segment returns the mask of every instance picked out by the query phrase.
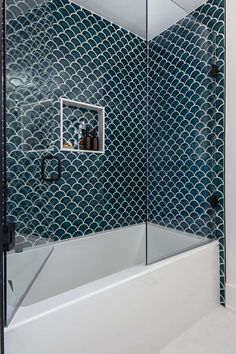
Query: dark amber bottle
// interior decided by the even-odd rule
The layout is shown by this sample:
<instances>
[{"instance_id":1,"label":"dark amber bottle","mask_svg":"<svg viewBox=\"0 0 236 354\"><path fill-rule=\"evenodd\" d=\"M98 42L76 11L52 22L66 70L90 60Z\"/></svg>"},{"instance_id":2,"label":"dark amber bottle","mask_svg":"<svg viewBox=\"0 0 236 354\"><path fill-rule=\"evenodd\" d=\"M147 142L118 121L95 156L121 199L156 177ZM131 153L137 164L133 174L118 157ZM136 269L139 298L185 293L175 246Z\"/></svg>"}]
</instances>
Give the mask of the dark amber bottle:
<instances>
[{"instance_id":1,"label":"dark amber bottle","mask_svg":"<svg viewBox=\"0 0 236 354\"><path fill-rule=\"evenodd\" d=\"M94 129L92 133L92 150L94 151L98 151L99 149L98 138L96 129Z\"/></svg>"},{"instance_id":2,"label":"dark amber bottle","mask_svg":"<svg viewBox=\"0 0 236 354\"><path fill-rule=\"evenodd\" d=\"M92 138L90 134L90 128L88 125L86 128L86 133L84 139L84 149L87 150L91 150L92 148L91 144L92 142Z\"/></svg>"},{"instance_id":3,"label":"dark amber bottle","mask_svg":"<svg viewBox=\"0 0 236 354\"><path fill-rule=\"evenodd\" d=\"M85 132L86 134L85 129L82 129L82 134L80 135L82 135L79 141L79 148L80 150L84 150L85 148Z\"/></svg>"}]
</instances>

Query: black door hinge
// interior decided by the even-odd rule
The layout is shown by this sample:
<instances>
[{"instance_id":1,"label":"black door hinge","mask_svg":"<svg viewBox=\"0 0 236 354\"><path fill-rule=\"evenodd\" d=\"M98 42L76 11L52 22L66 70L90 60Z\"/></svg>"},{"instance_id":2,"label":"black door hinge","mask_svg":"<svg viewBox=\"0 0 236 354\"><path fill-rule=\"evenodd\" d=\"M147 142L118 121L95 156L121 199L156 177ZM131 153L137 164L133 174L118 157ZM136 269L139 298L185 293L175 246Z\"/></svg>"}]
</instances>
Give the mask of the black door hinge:
<instances>
[{"instance_id":1,"label":"black door hinge","mask_svg":"<svg viewBox=\"0 0 236 354\"><path fill-rule=\"evenodd\" d=\"M4 251L9 251L15 247L15 242L16 230L16 226L13 222L12 224L5 225L3 228L3 247Z\"/></svg>"},{"instance_id":2,"label":"black door hinge","mask_svg":"<svg viewBox=\"0 0 236 354\"><path fill-rule=\"evenodd\" d=\"M210 201L211 207L215 209L218 205L219 203L219 199L216 195L212 195L214 196L211 196L211 200Z\"/></svg>"},{"instance_id":3,"label":"black door hinge","mask_svg":"<svg viewBox=\"0 0 236 354\"><path fill-rule=\"evenodd\" d=\"M217 78L217 77L219 73L219 69L217 65L213 64L211 67L211 75L213 78Z\"/></svg>"}]
</instances>

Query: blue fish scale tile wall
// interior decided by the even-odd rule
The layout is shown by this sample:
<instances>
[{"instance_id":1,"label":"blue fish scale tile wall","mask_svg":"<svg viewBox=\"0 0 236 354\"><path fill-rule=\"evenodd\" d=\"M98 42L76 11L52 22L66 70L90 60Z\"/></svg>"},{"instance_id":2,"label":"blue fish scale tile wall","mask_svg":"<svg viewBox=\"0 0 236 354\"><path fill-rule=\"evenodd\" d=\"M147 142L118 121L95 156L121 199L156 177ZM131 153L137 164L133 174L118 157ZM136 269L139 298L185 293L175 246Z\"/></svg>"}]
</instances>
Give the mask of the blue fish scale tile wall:
<instances>
[{"instance_id":1,"label":"blue fish scale tile wall","mask_svg":"<svg viewBox=\"0 0 236 354\"><path fill-rule=\"evenodd\" d=\"M149 42L149 76L148 83L149 87L148 98L149 104L148 139L148 221L173 228L207 237L219 239L221 247L220 254L222 300L224 293L224 1L209 0L208 3L154 39ZM211 65L217 65L219 69L219 75L214 79L211 74ZM214 195L219 198L219 203L214 210L211 205L211 199Z\"/></svg>"},{"instance_id":2,"label":"blue fish scale tile wall","mask_svg":"<svg viewBox=\"0 0 236 354\"><path fill-rule=\"evenodd\" d=\"M28 8L19 1L15 0L7 9L7 148L8 212L10 220L17 222L17 230L22 239L37 243L39 238L62 239L144 222L147 221L208 237L220 239L220 253L222 302L224 295L224 228L223 215L224 92L224 1L212 0L148 43L123 29L65 0L51 0ZM59 100L61 96L106 107L106 125L105 136L106 152L102 155L59 151L60 129L60 109ZM47 154L46 149L57 155L62 160L62 179L56 183L44 183L40 173L41 158ZM210 75L212 64L216 64L220 71L217 79ZM215 209L211 208L210 201L213 195L218 196L219 202ZM148 113L146 106L148 84ZM147 49L148 53L148 76L147 71ZM148 213L146 202L148 198Z\"/></svg>"},{"instance_id":3,"label":"blue fish scale tile wall","mask_svg":"<svg viewBox=\"0 0 236 354\"><path fill-rule=\"evenodd\" d=\"M7 15L7 121L8 211L11 221L17 222L17 233L22 236L31 235L56 239L62 239L144 222L146 217L146 48L145 41L109 22L77 6L63 0L47 2L27 10L20 8L21 1L15 4L18 8L9 5ZM60 111L59 100L61 96L106 107L106 151L104 155L67 152L59 152L60 126ZM42 149L43 145L45 149L55 146L55 154L62 160L62 179L56 183L49 183L42 181L40 173L41 158L48 153L30 150ZM37 110L42 113L39 120ZM88 112L83 118L88 119Z\"/></svg>"}]
</instances>

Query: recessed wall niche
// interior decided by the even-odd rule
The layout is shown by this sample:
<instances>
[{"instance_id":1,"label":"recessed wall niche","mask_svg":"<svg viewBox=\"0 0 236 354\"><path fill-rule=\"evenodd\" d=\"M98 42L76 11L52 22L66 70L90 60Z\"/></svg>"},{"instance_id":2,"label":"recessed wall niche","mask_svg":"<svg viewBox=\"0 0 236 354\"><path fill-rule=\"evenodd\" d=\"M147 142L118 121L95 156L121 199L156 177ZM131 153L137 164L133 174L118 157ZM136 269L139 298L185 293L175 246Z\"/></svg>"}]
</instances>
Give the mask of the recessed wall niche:
<instances>
[{"instance_id":1,"label":"recessed wall niche","mask_svg":"<svg viewBox=\"0 0 236 354\"><path fill-rule=\"evenodd\" d=\"M60 147L61 151L68 151L90 153L105 153L104 142L105 118L105 108L103 107L81 102L76 100L72 100L62 97L60 101L61 109L61 124L60 122L61 132ZM89 134L91 140L91 144L83 144ZM92 141L94 138L97 139L97 148L92 147Z\"/></svg>"}]
</instances>

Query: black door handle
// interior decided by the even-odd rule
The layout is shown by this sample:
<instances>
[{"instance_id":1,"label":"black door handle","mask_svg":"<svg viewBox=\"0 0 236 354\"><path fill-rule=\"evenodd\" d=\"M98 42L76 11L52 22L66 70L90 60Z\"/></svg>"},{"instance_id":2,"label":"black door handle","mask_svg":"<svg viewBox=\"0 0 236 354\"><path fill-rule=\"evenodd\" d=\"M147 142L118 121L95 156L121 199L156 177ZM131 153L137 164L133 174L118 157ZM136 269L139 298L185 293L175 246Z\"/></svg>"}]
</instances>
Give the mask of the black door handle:
<instances>
[{"instance_id":1,"label":"black door handle","mask_svg":"<svg viewBox=\"0 0 236 354\"><path fill-rule=\"evenodd\" d=\"M44 157L43 156L41 163L41 176L44 181L52 182L60 180L62 172L61 161L57 156L53 155L49 155ZM52 173L50 177L49 178L46 174L46 162L48 161L52 161L55 160L57 161L57 175L55 175L55 172Z\"/></svg>"}]
</instances>

